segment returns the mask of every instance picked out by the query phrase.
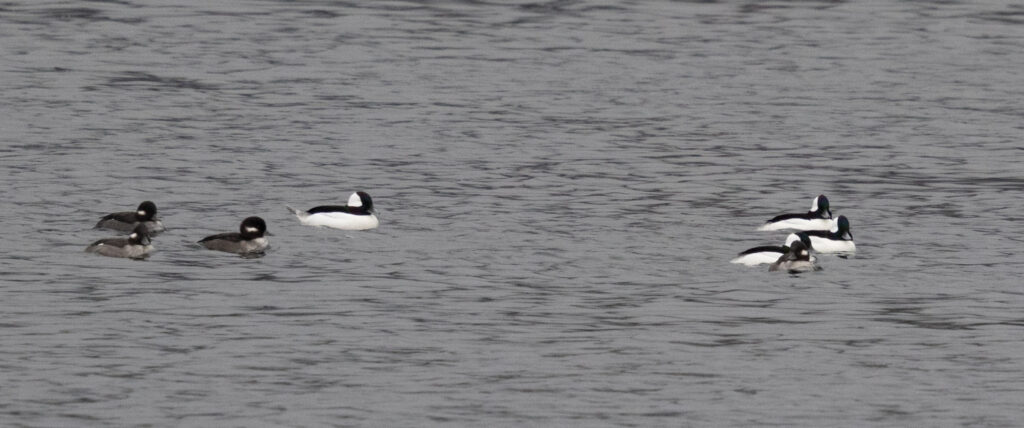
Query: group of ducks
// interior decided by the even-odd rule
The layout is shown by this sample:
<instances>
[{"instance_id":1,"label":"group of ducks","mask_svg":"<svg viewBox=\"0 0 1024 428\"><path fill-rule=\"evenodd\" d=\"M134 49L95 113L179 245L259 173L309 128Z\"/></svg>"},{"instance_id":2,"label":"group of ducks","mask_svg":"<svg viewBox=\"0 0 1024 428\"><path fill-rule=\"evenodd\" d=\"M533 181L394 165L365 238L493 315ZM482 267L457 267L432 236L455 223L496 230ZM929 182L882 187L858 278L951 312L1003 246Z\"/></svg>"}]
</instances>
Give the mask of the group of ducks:
<instances>
[{"instance_id":1,"label":"group of ducks","mask_svg":"<svg viewBox=\"0 0 1024 428\"><path fill-rule=\"evenodd\" d=\"M814 198L810 211L806 213L778 215L757 229L763 231L792 230L798 231L788 235L783 246L764 246L752 248L742 252L731 262L751 266L770 264L769 271L785 271L796 273L821 269L816 264L816 258L810 255L811 250L820 253L851 253L856 250L848 219L841 215L834 219L829 208L829 202L825 195L820 195Z\"/></svg>"},{"instance_id":2,"label":"group of ducks","mask_svg":"<svg viewBox=\"0 0 1024 428\"><path fill-rule=\"evenodd\" d=\"M106 256L139 259L147 257L154 249L150 238L166 230L161 221L156 217L157 207L152 201L145 201L139 205L136 211L117 212L109 214L101 218L95 227L130 232L126 237L117 237L98 240L87 247L85 251ZM303 225L328 227L345 230L363 230L377 228L379 222L374 212L372 199L366 192L358 191L350 196L346 205L329 205L319 206L304 211L286 207ZM266 222L261 217L253 216L244 219L239 226L239 232L232 232L210 235L197 242L208 249L246 255L262 253L268 246Z\"/></svg>"},{"instance_id":3,"label":"group of ducks","mask_svg":"<svg viewBox=\"0 0 1024 428\"><path fill-rule=\"evenodd\" d=\"M824 195L818 195L812 202L811 210L804 214L784 214L771 219L758 229L762 231L791 230L799 231L787 236L784 245L754 247L743 252L731 262L752 266L770 264L769 271L801 272L820 269L815 263L816 259L809 254L811 250L821 253L850 253L856 250L848 219L841 215L833 219L828 200ZM98 240L87 247L85 251L106 256L138 259L147 257L154 249L150 238L166 229L157 217L157 207L152 201L145 201L134 211L111 213L101 218L95 227L131 232L126 236ZM303 225L327 227L345 230L363 230L375 228L380 224L374 212L372 199L366 192L358 191L350 196L346 205L323 205L304 211L285 206ZM254 216L243 219L238 231L209 235L197 243L208 249L245 255L262 253L268 246L266 222L261 217Z\"/></svg>"}]
</instances>

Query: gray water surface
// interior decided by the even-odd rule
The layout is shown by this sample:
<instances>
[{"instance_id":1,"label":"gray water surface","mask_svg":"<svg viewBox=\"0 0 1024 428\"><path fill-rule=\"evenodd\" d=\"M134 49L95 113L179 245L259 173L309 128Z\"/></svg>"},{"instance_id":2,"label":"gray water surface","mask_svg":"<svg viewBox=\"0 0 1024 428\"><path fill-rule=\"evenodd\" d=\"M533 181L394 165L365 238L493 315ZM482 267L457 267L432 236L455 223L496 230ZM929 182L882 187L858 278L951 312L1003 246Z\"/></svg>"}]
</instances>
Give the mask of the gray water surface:
<instances>
[{"instance_id":1,"label":"gray water surface","mask_svg":"<svg viewBox=\"0 0 1024 428\"><path fill-rule=\"evenodd\" d=\"M1024 11L1017 2L898 1L514 2L124 1L19 1L0 3L0 174L3 186L0 289L0 422L14 426L1016 426L1024 415L1024 304L1021 212L1024 208ZM823 271L793 276L728 263L736 253L752 246L781 243L786 234L754 231L775 214L803 211L822 192L851 223L859 251L852 257L819 256ZM158 251L145 262L84 254L86 244L117 233L91 229L100 215L133 208L146 198L156 202L168 231L153 240ZM343 203L355 189L372 194L383 224L373 231L350 232L301 226L284 208ZM232 231L250 214L268 220L272 249L253 260L204 250L194 242L209 234Z\"/></svg>"}]
</instances>

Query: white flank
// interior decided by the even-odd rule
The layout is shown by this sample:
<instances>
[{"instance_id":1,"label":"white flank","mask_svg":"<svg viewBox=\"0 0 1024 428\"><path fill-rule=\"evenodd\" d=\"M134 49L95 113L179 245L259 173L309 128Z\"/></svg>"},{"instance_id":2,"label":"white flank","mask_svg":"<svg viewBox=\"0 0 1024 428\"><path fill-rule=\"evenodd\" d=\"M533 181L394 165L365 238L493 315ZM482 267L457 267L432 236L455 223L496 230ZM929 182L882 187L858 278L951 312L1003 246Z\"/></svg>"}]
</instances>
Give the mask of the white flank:
<instances>
[{"instance_id":1,"label":"white flank","mask_svg":"<svg viewBox=\"0 0 1024 428\"><path fill-rule=\"evenodd\" d=\"M770 264L776 262L782 255L782 253L772 252L767 252L752 253L737 257L731 260L731 263L740 264L747 266L755 266L763 264Z\"/></svg>"},{"instance_id":2,"label":"white flank","mask_svg":"<svg viewBox=\"0 0 1024 428\"><path fill-rule=\"evenodd\" d=\"M737 257L731 260L731 263L742 264L746 266L754 266L775 263L784 254L775 252L760 252L758 253L753 253ZM813 254L810 258L812 263L816 262L817 258Z\"/></svg>"},{"instance_id":3,"label":"white flank","mask_svg":"<svg viewBox=\"0 0 1024 428\"><path fill-rule=\"evenodd\" d=\"M759 231L794 230L808 231L811 230L831 230L834 219L788 219L773 223L767 223L758 228Z\"/></svg>"},{"instance_id":4,"label":"white flank","mask_svg":"<svg viewBox=\"0 0 1024 428\"><path fill-rule=\"evenodd\" d=\"M856 244L852 241L827 239L827 238L811 236L812 249L820 253L831 253L856 252Z\"/></svg>"},{"instance_id":5,"label":"white flank","mask_svg":"<svg viewBox=\"0 0 1024 428\"><path fill-rule=\"evenodd\" d=\"M853 241L828 239L824 237L809 236L811 243L811 248L815 251L821 253L831 253L852 252L856 251L856 247ZM794 233L787 236L786 243L787 246L800 238Z\"/></svg>"},{"instance_id":6,"label":"white flank","mask_svg":"<svg viewBox=\"0 0 1024 428\"><path fill-rule=\"evenodd\" d=\"M318 213L305 216L298 216L301 223L305 225L314 226L321 226L345 230L361 230L372 229L378 227L379 221L375 215L356 215L340 212L332 212L328 213Z\"/></svg>"}]
</instances>

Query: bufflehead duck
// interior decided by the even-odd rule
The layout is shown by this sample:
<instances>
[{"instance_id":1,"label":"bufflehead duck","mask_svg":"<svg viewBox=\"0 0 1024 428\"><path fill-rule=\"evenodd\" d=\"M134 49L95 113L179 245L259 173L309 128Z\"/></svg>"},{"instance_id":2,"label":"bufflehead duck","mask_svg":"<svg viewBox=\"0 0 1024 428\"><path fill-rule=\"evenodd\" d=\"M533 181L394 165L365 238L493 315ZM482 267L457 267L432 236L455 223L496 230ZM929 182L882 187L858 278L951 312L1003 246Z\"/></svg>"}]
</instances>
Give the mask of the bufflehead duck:
<instances>
[{"instance_id":1,"label":"bufflehead duck","mask_svg":"<svg viewBox=\"0 0 1024 428\"><path fill-rule=\"evenodd\" d=\"M796 240L790 247L789 252L782 256L775 262L770 265L769 272L780 271L786 271L792 273L796 273L817 270L821 269L810 260L810 255L808 249L802 241Z\"/></svg>"},{"instance_id":2,"label":"bufflehead duck","mask_svg":"<svg viewBox=\"0 0 1024 428\"><path fill-rule=\"evenodd\" d=\"M265 221L259 217L252 216L243 220L239 228L240 232L234 232L224 233L208 236L197 242L210 250L214 250L242 254L260 253L269 246L269 242L264 236L266 232L267 228Z\"/></svg>"},{"instance_id":3,"label":"bufflehead duck","mask_svg":"<svg viewBox=\"0 0 1024 428\"><path fill-rule=\"evenodd\" d=\"M829 202L825 195L819 195L812 202L811 210L805 214L785 214L777 216L768 221L757 230L763 231L769 231L790 229L801 230L828 230L833 226L832 214L829 208Z\"/></svg>"},{"instance_id":4,"label":"bufflehead duck","mask_svg":"<svg viewBox=\"0 0 1024 428\"><path fill-rule=\"evenodd\" d=\"M147 257L149 253L153 251L154 247L152 246L148 230L144 225L140 224L127 237L117 238L109 238L96 241L87 247L84 251L111 257L117 257L139 259Z\"/></svg>"},{"instance_id":5,"label":"bufflehead duck","mask_svg":"<svg viewBox=\"0 0 1024 428\"><path fill-rule=\"evenodd\" d=\"M738 257L734 258L731 262L748 266L754 266L762 264L769 264L778 261L780 257L789 252L792 241L787 241L786 245L780 246L762 246L749 249L740 253ZM801 240L807 248L813 248L810 238L805 235L801 235L793 240ZM813 263L817 259L811 255L810 259Z\"/></svg>"},{"instance_id":6,"label":"bufflehead duck","mask_svg":"<svg viewBox=\"0 0 1024 428\"><path fill-rule=\"evenodd\" d=\"M352 194L348 200L347 205L343 206L332 205L315 207L307 211L302 211L286 206L287 209L295 215L303 225L322 226L345 230L363 230L376 228L380 223L374 213L372 198L365 192L359 191Z\"/></svg>"},{"instance_id":7,"label":"bufflehead duck","mask_svg":"<svg viewBox=\"0 0 1024 428\"><path fill-rule=\"evenodd\" d=\"M803 240L805 235L811 241L812 247L815 251L823 253L848 252L853 252L857 250L853 240L849 221L845 216L841 215L836 219L834 227L829 231L808 231L790 234L785 242L789 243L799 240Z\"/></svg>"},{"instance_id":8,"label":"bufflehead duck","mask_svg":"<svg viewBox=\"0 0 1024 428\"><path fill-rule=\"evenodd\" d=\"M157 211L156 205L150 201L145 201L138 206L136 211L117 212L106 215L100 219L94 228L106 228L121 231L129 232L135 230L136 226L141 225L145 226L146 230L150 235L164 231L165 229L161 221L155 218Z\"/></svg>"}]
</instances>

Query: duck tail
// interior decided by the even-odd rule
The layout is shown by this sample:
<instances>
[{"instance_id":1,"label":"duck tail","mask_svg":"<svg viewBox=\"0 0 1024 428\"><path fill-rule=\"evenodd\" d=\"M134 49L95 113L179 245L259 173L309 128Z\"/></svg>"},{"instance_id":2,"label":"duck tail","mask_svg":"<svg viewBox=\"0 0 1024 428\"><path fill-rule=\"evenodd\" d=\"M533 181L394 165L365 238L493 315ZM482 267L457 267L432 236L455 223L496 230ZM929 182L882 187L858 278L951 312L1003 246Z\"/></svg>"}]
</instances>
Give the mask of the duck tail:
<instances>
[{"instance_id":1,"label":"duck tail","mask_svg":"<svg viewBox=\"0 0 1024 428\"><path fill-rule=\"evenodd\" d=\"M294 215L301 219L308 217L308 213L304 211L301 211L286 205L286 209Z\"/></svg>"}]
</instances>

